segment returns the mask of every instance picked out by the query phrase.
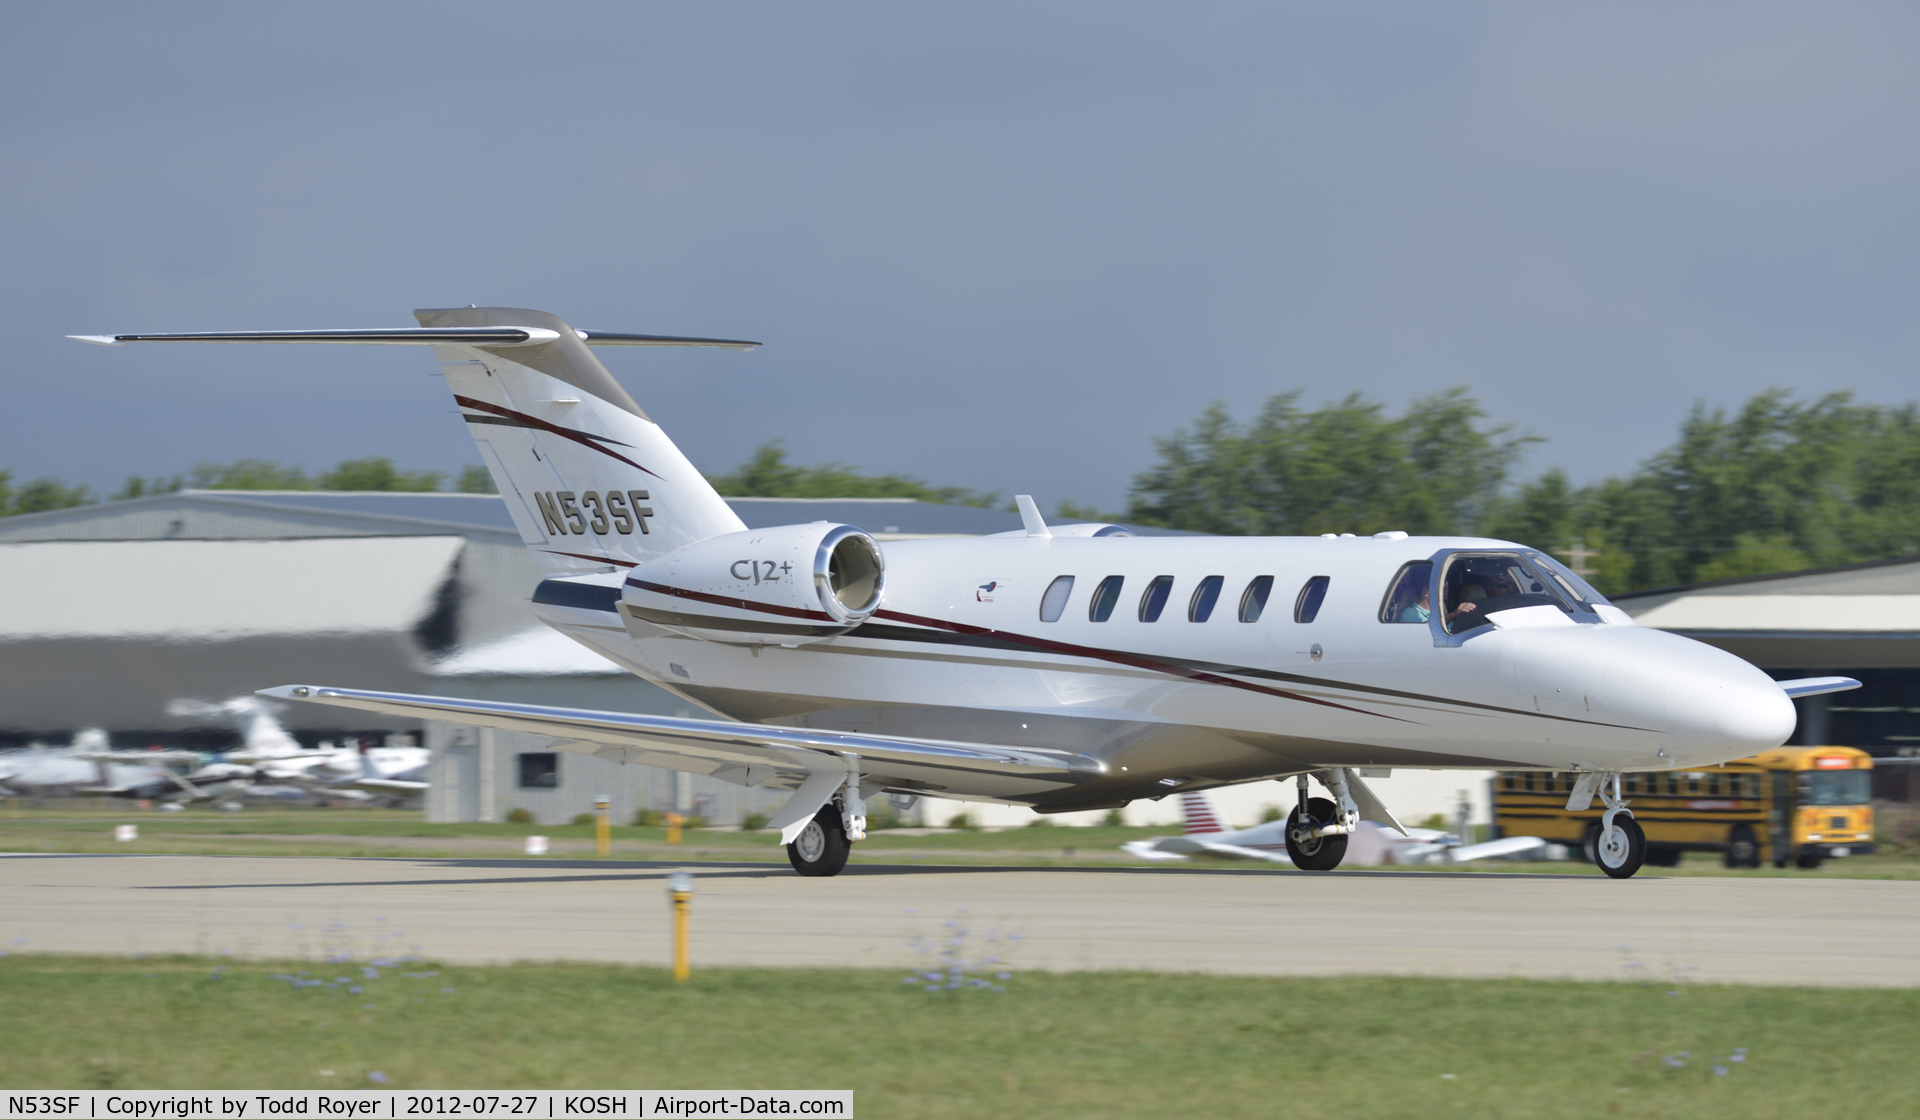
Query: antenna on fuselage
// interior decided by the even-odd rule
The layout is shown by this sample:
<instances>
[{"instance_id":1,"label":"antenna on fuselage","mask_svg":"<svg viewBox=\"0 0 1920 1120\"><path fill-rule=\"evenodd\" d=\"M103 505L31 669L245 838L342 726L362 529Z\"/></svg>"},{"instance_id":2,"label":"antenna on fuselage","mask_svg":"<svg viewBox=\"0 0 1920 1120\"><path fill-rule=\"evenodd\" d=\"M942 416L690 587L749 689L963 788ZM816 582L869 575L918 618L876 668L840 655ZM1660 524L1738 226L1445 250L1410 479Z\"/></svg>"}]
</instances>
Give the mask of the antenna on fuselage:
<instances>
[{"instance_id":1,"label":"antenna on fuselage","mask_svg":"<svg viewBox=\"0 0 1920 1120\"><path fill-rule=\"evenodd\" d=\"M1033 498L1029 495L1022 494L1015 497L1016 504L1021 515L1026 534L1029 538L1048 538L1052 536Z\"/></svg>"}]
</instances>

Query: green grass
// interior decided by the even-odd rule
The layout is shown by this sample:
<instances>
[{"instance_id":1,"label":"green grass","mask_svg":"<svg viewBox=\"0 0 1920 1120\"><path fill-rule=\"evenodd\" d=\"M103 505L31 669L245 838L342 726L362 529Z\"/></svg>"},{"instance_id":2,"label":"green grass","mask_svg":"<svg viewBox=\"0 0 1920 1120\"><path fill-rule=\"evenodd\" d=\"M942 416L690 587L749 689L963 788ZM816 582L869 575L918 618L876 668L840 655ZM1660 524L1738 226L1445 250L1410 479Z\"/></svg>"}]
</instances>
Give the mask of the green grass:
<instances>
[{"instance_id":1,"label":"green grass","mask_svg":"<svg viewBox=\"0 0 1920 1120\"><path fill-rule=\"evenodd\" d=\"M1494 981L1231 978L1110 973L1014 974L1002 991L927 992L892 971L706 970L679 986L658 970L575 964L464 968L409 964L366 981L356 965L230 963L215 979L216 962L19 955L0 960L0 1021L9 1025L0 1081L5 1087L232 1088L365 1087L376 1069L396 1088L853 1088L858 1115L869 1117L1418 1117L1422 1118L1906 1116L1920 1110L1920 1082L1908 1065L1920 991L1689 986L1670 996L1665 986ZM352 976L366 992L294 987L271 975L303 968L320 977ZM1710 1067L1739 1046L1748 1056L1720 1077ZM1662 1059L1689 1050L1678 1069Z\"/></svg>"},{"instance_id":2,"label":"green grass","mask_svg":"<svg viewBox=\"0 0 1920 1120\"><path fill-rule=\"evenodd\" d=\"M418 810L249 808L233 814L198 806L173 815L138 810L123 802L76 798L31 807L0 808L0 851L220 855L520 858L527 835L548 835L553 846L549 858L583 858L595 853L591 825L427 824ZM1123 842L1171 834L1173 826L1143 828L1050 826L996 831L956 831L914 836L877 828L854 852L853 862L1059 866L1144 865L1118 848ZM665 829L622 826L611 829L614 858L687 862L784 862L785 856L772 833L687 830L680 845L667 844ZM1690 854L1679 868L1648 868L1645 874L1920 879L1920 844L1887 844L1883 829L1883 850L1874 855L1829 861L1817 871L1763 869L1728 872L1714 855ZM1547 863L1492 861L1436 870L1511 873L1600 874L1595 868L1576 861ZM1256 874L1273 868L1196 859L1187 864L1156 863L1161 868L1237 866ZM118 823L137 823L141 839L128 845L114 842L111 829Z\"/></svg>"}]
</instances>

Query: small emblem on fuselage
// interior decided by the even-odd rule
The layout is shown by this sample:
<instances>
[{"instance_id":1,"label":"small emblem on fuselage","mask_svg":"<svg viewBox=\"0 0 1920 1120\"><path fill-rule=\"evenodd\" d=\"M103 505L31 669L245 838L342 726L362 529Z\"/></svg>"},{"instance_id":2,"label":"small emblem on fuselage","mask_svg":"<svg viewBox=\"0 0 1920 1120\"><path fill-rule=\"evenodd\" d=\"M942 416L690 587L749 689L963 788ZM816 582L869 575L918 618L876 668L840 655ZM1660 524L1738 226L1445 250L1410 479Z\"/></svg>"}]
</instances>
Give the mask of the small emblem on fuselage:
<instances>
[{"instance_id":1,"label":"small emblem on fuselage","mask_svg":"<svg viewBox=\"0 0 1920 1120\"><path fill-rule=\"evenodd\" d=\"M992 580L977 586L975 596L977 602L990 603L994 601L996 590L1003 586L1000 581Z\"/></svg>"}]
</instances>

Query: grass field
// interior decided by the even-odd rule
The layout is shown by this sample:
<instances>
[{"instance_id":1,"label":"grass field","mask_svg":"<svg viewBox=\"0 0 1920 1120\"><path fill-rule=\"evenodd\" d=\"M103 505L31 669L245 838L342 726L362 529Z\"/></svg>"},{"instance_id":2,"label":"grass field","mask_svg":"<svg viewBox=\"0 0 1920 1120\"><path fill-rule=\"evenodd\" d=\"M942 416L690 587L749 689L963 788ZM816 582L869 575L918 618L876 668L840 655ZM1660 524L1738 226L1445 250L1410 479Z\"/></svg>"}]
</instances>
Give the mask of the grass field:
<instances>
[{"instance_id":1,"label":"grass field","mask_svg":"<svg viewBox=\"0 0 1920 1120\"><path fill-rule=\"evenodd\" d=\"M550 837L550 858L578 858L595 852L591 825L431 824L417 810L248 808L235 814L199 807L172 814L135 810L124 802L71 798L36 808L0 808L0 851L37 852L403 857L520 857L528 834ZM1170 834L1174 828L1072 827L1050 826L999 831L877 830L854 850L853 862L1073 866L1143 864L1118 848L1126 841ZM612 829L614 858L686 861L784 861L773 833L688 829L681 844L668 845L664 829L622 826ZM1830 861L1816 871L1761 869L1728 873L1714 855L1693 854L1678 868L1647 868L1649 874L1920 879L1920 848L1883 843L1875 855ZM1435 870L1598 874L1598 870L1577 861L1548 863L1492 861ZM137 823L141 838L131 844L112 840L114 824ZM1215 861L1193 861L1193 866L1221 866Z\"/></svg>"},{"instance_id":2,"label":"grass field","mask_svg":"<svg viewBox=\"0 0 1920 1120\"><path fill-rule=\"evenodd\" d=\"M7 1024L0 1079L6 1088L142 1088L369 1087L375 1071L393 1088L852 1088L860 1117L1237 1117L1416 1118L1905 1116L1920 1111L1920 1082L1908 1065L1920 991L1647 986L1506 981L1221 978L1106 973L1014 974L993 990L927 991L894 972L712 970L678 986L659 971L582 964L460 968L407 963L366 977L360 964L290 965L16 955L0 960L0 1023ZM297 987L284 978L298 971L327 982Z\"/></svg>"}]
</instances>

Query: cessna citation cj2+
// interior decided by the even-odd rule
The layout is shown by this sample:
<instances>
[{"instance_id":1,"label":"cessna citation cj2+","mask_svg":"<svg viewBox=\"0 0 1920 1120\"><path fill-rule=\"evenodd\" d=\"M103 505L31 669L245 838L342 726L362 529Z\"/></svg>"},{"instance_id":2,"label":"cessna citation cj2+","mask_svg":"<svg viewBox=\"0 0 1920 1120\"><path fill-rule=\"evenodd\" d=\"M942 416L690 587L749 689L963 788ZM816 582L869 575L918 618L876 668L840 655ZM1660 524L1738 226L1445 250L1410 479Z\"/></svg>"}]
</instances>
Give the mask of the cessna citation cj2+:
<instances>
[{"instance_id":1,"label":"cessna citation cj2+","mask_svg":"<svg viewBox=\"0 0 1920 1120\"><path fill-rule=\"evenodd\" d=\"M1301 869L1333 869L1361 817L1398 825L1357 773L1363 768L1532 768L1580 773L1569 808L1605 802L1599 857L1608 874L1625 878L1641 866L1646 841L1621 793L1621 772L1707 766L1782 744L1796 723L1791 696L1857 686L1843 677L1776 682L1746 662L1706 645L1639 626L1549 555L1505 541L1386 533L1298 538L1137 537L1113 524L1046 525L1030 498L1019 498L1025 530L981 538L880 543L856 526L822 522L749 530L593 353L596 346L757 346L755 342L581 331L549 313L472 307L416 312L419 328L94 336L83 341L429 345L542 577L531 598L542 621L663 688L724 718L689 719L300 685L264 690L272 697L554 736L560 749L793 791L772 822L801 875L835 875L865 833L867 803L883 794L906 806L919 795L1026 804L1043 813L1116 807L1134 799L1291 775L1302 793L1285 831L1288 854Z\"/></svg>"}]
</instances>

